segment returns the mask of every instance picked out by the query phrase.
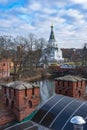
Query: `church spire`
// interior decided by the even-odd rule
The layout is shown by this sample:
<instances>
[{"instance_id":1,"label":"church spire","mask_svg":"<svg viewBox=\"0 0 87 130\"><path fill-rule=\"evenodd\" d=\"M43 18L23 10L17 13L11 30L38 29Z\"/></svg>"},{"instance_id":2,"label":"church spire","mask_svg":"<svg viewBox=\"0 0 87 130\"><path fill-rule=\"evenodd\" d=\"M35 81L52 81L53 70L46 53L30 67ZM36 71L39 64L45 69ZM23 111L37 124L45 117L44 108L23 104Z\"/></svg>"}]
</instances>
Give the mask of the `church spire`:
<instances>
[{"instance_id":1,"label":"church spire","mask_svg":"<svg viewBox=\"0 0 87 130\"><path fill-rule=\"evenodd\" d=\"M51 31L49 39L49 42L55 42L55 39L53 29L53 25L51 25Z\"/></svg>"}]
</instances>

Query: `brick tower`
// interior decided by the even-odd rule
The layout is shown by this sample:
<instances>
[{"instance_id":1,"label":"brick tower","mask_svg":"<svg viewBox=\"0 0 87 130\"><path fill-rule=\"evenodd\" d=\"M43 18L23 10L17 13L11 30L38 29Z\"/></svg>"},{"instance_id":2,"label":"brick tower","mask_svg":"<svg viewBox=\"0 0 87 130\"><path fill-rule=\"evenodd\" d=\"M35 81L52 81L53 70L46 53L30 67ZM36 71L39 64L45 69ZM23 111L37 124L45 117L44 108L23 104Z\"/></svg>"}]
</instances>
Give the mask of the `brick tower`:
<instances>
[{"instance_id":1,"label":"brick tower","mask_svg":"<svg viewBox=\"0 0 87 130\"><path fill-rule=\"evenodd\" d=\"M66 75L68 76L60 77L55 79L55 92L56 94L60 94L72 97L79 98L83 97L85 93L86 87L86 79L76 76Z\"/></svg>"},{"instance_id":2,"label":"brick tower","mask_svg":"<svg viewBox=\"0 0 87 130\"><path fill-rule=\"evenodd\" d=\"M20 121L24 119L26 117L32 112L33 112L38 104L39 104L40 98L39 94L40 92L39 86L32 84L31 84L24 82L17 81L4 85L2 85L3 97L3 102L8 110L10 110L14 112L18 121Z\"/></svg>"}]
</instances>

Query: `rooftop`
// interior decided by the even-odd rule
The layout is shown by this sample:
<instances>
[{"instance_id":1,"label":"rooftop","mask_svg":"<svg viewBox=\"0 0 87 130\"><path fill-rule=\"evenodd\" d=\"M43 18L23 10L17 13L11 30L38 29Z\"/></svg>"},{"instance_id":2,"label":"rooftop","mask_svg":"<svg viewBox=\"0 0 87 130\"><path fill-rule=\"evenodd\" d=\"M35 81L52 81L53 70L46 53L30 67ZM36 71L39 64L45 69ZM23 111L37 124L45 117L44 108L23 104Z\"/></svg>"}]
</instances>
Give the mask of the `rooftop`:
<instances>
[{"instance_id":1,"label":"rooftop","mask_svg":"<svg viewBox=\"0 0 87 130\"><path fill-rule=\"evenodd\" d=\"M70 120L75 116L79 116L83 117L83 118L86 122L87 118L87 102L78 100L74 98L72 98L65 96L61 95L57 94L59 95L55 95L49 99L47 99L49 100L45 103L39 108L38 109L36 113L31 120L32 121L28 121L24 123L20 123L16 125L6 129L4 130L26 130L24 129L29 130L73 130L73 125L74 124L70 123ZM87 123L85 124L84 125L84 130L87 130Z\"/></svg>"},{"instance_id":2,"label":"rooftop","mask_svg":"<svg viewBox=\"0 0 87 130\"><path fill-rule=\"evenodd\" d=\"M54 79L57 80L70 81L75 82L79 81L83 81L87 79L83 78L82 78L78 76L67 75L67 76L56 78Z\"/></svg>"},{"instance_id":3,"label":"rooftop","mask_svg":"<svg viewBox=\"0 0 87 130\"><path fill-rule=\"evenodd\" d=\"M18 81L14 81L16 82L11 82L5 85L4 86L15 89L20 90L33 88L33 85L35 87L39 87L39 86L35 84L31 84L26 82ZM3 85L2 84L2 86L3 86Z\"/></svg>"}]
</instances>

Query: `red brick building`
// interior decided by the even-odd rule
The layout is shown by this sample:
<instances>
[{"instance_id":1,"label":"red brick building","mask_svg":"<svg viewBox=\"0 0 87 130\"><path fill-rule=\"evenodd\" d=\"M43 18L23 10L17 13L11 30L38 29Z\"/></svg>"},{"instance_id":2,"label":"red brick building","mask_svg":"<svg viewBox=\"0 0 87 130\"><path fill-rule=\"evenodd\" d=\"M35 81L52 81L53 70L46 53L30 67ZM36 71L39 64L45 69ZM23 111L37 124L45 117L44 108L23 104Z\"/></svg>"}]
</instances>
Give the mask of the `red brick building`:
<instances>
[{"instance_id":1,"label":"red brick building","mask_svg":"<svg viewBox=\"0 0 87 130\"><path fill-rule=\"evenodd\" d=\"M14 81L16 82L12 82L6 85L2 85L3 97L3 102L8 110L14 111L13 112L16 116L17 120L20 121L24 119L26 117L33 111L34 111L38 104L39 104L40 96L39 98L40 93L39 95L40 91L39 86L33 84L25 83L27 82Z\"/></svg>"},{"instance_id":2,"label":"red brick building","mask_svg":"<svg viewBox=\"0 0 87 130\"><path fill-rule=\"evenodd\" d=\"M8 59L1 59L0 62L0 78L9 77L10 75L10 60Z\"/></svg>"},{"instance_id":3,"label":"red brick building","mask_svg":"<svg viewBox=\"0 0 87 130\"><path fill-rule=\"evenodd\" d=\"M84 96L86 88L86 79L78 77L79 76L75 76L67 75L69 76L60 77L55 79L55 92L56 94L60 94L72 97L79 98Z\"/></svg>"}]
</instances>

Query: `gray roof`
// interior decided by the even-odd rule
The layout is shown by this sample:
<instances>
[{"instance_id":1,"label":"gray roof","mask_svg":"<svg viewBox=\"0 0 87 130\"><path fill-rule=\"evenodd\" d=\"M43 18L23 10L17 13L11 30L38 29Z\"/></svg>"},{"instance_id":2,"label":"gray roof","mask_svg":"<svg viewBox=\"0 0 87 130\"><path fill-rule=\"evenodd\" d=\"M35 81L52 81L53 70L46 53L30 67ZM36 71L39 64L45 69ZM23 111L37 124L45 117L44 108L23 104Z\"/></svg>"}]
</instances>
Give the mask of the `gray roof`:
<instances>
[{"instance_id":1,"label":"gray roof","mask_svg":"<svg viewBox=\"0 0 87 130\"><path fill-rule=\"evenodd\" d=\"M85 80L87 79L77 76L67 75L67 76L55 78L55 80L70 81L74 82L81 81Z\"/></svg>"},{"instance_id":2,"label":"gray roof","mask_svg":"<svg viewBox=\"0 0 87 130\"><path fill-rule=\"evenodd\" d=\"M37 87L37 88L41 86L38 84L32 83L32 86Z\"/></svg>"},{"instance_id":3,"label":"gray roof","mask_svg":"<svg viewBox=\"0 0 87 130\"><path fill-rule=\"evenodd\" d=\"M18 81L14 81L16 82L11 82L7 84L6 83L6 87L9 87L15 89L22 90L27 88L28 89L32 88L32 84L26 82Z\"/></svg>"}]
</instances>

